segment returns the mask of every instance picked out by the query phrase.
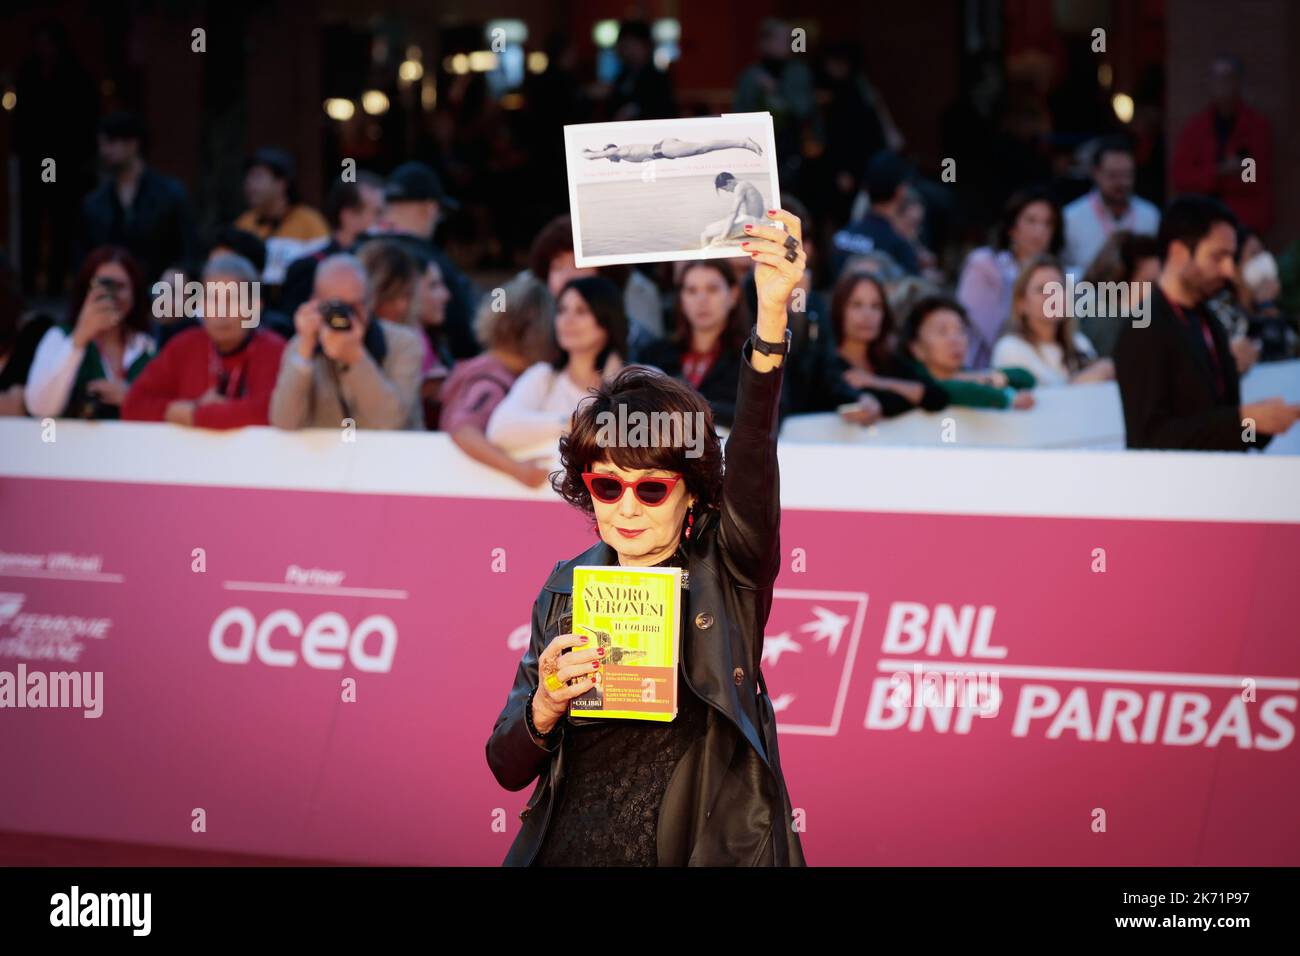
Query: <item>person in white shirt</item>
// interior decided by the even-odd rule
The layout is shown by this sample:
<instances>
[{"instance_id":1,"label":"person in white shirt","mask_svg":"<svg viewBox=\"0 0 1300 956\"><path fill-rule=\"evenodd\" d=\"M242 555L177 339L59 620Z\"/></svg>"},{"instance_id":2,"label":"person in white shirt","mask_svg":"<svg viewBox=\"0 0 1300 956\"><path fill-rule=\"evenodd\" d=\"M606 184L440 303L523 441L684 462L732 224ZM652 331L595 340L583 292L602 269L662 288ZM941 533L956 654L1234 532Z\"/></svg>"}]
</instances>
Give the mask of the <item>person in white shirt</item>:
<instances>
[{"instance_id":1,"label":"person in white shirt","mask_svg":"<svg viewBox=\"0 0 1300 956\"><path fill-rule=\"evenodd\" d=\"M1084 273L1111 234L1118 229L1140 234L1155 235L1159 229L1160 214L1156 206L1134 194L1136 164L1132 145L1124 137L1103 137L1093 154L1092 169L1094 189L1067 205L1063 211L1067 246L1063 254L1065 265L1078 275Z\"/></svg>"},{"instance_id":2,"label":"person in white shirt","mask_svg":"<svg viewBox=\"0 0 1300 956\"><path fill-rule=\"evenodd\" d=\"M659 289L651 279L636 269L626 265L578 268L576 264L571 217L566 213L551 220L535 236L529 252L529 267L517 275L517 279L528 273L544 283L554 298L572 277L600 275L611 280L623 290L624 309L629 325L629 354L635 354L639 347L657 340L666 334L663 303Z\"/></svg>"},{"instance_id":3,"label":"person in white shirt","mask_svg":"<svg viewBox=\"0 0 1300 956\"><path fill-rule=\"evenodd\" d=\"M103 245L88 256L77 278L68 325L51 327L38 343L23 396L28 413L37 418L69 417L99 419L116 419L129 386L155 354L154 340L149 332L148 298L140 267L125 249Z\"/></svg>"},{"instance_id":4,"label":"person in white shirt","mask_svg":"<svg viewBox=\"0 0 1300 956\"><path fill-rule=\"evenodd\" d=\"M1034 187L1016 192L1005 206L991 245L977 248L969 254L961 271L955 295L967 311L970 321L970 345L966 366L973 369L989 368L992 349L1010 313L1011 290L1025 263L1043 254L1059 254L1065 240L1060 208L1046 188Z\"/></svg>"},{"instance_id":5,"label":"person in white shirt","mask_svg":"<svg viewBox=\"0 0 1300 956\"><path fill-rule=\"evenodd\" d=\"M1037 383L1045 387L1112 380L1115 370L1110 359L1097 359L1094 348L1086 337L1075 329L1069 303L1065 302L1065 274L1058 260L1050 256L1039 256L1029 262L1019 275L1013 288L1009 332L1001 337L994 346L991 360L994 367L1020 367L1032 373Z\"/></svg>"},{"instance_id":6,"label":"person in white shirt","mask_svg":"<svg viewBox=\"0 0 1300 956\"><path fill-rule=\"evenodd\" d=\"M628 325L621 294L616 285L601 277L583 277L570 280L561 291L557 302L555 337L560 356L553 362L537 362L522 373L493 412L487 424L486 439L511 453L533 449L555 442L567 431L579 402L589 394L589 390L612 378L623 366L627 347Z\"/></svg>"}]
</instances>

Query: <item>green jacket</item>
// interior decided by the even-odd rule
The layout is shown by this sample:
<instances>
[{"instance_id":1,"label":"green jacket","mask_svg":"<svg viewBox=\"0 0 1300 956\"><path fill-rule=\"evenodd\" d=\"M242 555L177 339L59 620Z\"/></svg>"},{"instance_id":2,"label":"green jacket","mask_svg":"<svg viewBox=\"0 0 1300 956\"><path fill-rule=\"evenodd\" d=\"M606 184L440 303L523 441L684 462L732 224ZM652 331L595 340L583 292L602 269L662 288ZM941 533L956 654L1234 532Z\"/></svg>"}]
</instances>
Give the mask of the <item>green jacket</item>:
<instances>
[{"instance_id":1,"label":"green jacket","mask_svg":"<svg viewBox=\"0 0 1300 956\"><path fill-rule=\"evenodd\" d=\"M960 380L937 380L922 363L909 356L903 356L902 360L919 381L942 388L948 394L951 405L967 407L1007 409L1011 403L1011 391L1034 388L1036 381L1034 376L1024 368L1012 367L998 369L1008 378L1008 389Z\"/></svg>"},{"instance_id":2,"label":"green jacket","mask_svg":"<svg viewBox=\"0 0 1300 956\"><path fill-rule=\"evenodd\" d=\"M100 352L93 341L86 346L83 359L79 367L64 415L72 415L79 412L78 417L91 414L89 410L91 406L86 388L89 382L107 377ZM153 348L140 354L125 370L125 378L128 383L133 383L156 353ZM99 403L93 403L94 410L93 417L116 419L120 417L120 407Z\"/></svg>"}]
</instances>

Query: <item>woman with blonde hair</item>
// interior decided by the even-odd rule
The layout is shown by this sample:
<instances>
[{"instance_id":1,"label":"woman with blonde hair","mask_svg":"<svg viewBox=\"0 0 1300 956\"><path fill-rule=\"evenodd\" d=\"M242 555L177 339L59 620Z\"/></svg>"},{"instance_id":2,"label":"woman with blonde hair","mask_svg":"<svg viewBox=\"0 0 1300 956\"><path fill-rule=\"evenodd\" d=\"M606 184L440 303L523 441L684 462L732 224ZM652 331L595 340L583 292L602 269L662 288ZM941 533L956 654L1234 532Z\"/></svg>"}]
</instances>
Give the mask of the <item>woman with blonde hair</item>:
<instances>
[{"instance_id":1,"label":"woman with blonde hair","mask_svg":"<svg viewBox=\"0 0 1300 956\"><path fill-rule=\"evenodd\" d=\"M1011 314L1007 332L995 344L991 360L995 367L1014 366L1031 372L1039 385L1050 386L1112 380L1115 370L1109 359L1098 359L1090 340L1075 328L1071 305L1065 299L1066 278L1061 262L1052 256L1040 255L1030 260L1021 271L1012 288Z\"/></svg>"},{"instance_id":2,"label":"woman with blonde hair","mask_svg":"<svg viewBox=\"0 0 1300 956\"><path fill-rule=\"evenodd\" d=\"M547 478L547 458L517 460L487 438L486 429L492 413L509 392L519 375L532 364L550 361L554 356L553 326L555 317L555 302L544 283L526 273L503 286L500 298L486 295L480 306L473 331L485 351L479 356L457 362L442 389L442 406L439 425L467 455L532 487L540 486Z\"/></svg>"}]
</instances>

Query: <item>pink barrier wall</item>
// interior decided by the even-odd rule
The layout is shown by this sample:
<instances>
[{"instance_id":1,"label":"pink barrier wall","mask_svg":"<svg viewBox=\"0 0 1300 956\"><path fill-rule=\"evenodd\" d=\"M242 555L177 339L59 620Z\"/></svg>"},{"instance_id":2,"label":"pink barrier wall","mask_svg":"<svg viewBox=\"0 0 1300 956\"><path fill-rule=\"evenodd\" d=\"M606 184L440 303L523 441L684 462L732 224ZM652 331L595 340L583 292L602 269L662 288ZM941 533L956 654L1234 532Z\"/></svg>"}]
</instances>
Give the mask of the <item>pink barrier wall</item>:
<instances>
[{"instance_id":1,"label":"pink barrier wall","mask_svg":"<svg viewBox=\"0 0 1300 956\"><path fill-rule=\"evenodd\" d=\"M533 602L553 563L590 543L581 519L559 503L7 478L0 482L0 669L103 671L103 716L87 720L80 710L0 709L1 829L325 859L422 864L499 864L515 834L527 793L500 790L487 767L483 748L512 681ZM1294 584L1300 525L785 510L781 541L790 561L779 579L763 668L780 717L782 758L810 864L1300 865L1296 728L1300 665ZM996 678L997 715L891 704L889 675L919 664ZM204 810L207 832L192 832L194 809ZM293 567L343 573L314 579ZM346 678L355 679L355 701L343 700ZM1092 570L1104 548L1106 572Z\"/></svg>"}]
</instances>

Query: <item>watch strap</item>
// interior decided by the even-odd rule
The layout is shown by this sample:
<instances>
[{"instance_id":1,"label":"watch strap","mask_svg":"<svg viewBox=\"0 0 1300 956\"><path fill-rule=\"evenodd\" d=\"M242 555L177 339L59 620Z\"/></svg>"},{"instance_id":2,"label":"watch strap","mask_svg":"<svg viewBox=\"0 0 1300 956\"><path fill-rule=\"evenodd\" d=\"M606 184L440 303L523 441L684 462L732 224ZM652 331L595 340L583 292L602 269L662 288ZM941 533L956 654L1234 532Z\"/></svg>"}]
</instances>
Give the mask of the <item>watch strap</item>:
<instances>
[{"instance_id":1,"label":"watch strap","mask_svg":"<svg viewBox=\"0 0 1300 956\"><path fill-rule=\"evenodd\" d=\"M792 338L791 330L787 327L784 332L784 340L780 343L772 343L760 338L758 332L756 324L751 332L750 340L753 350L765 355L783 355L788 354Z\"/></svg>"}]
</instances>

